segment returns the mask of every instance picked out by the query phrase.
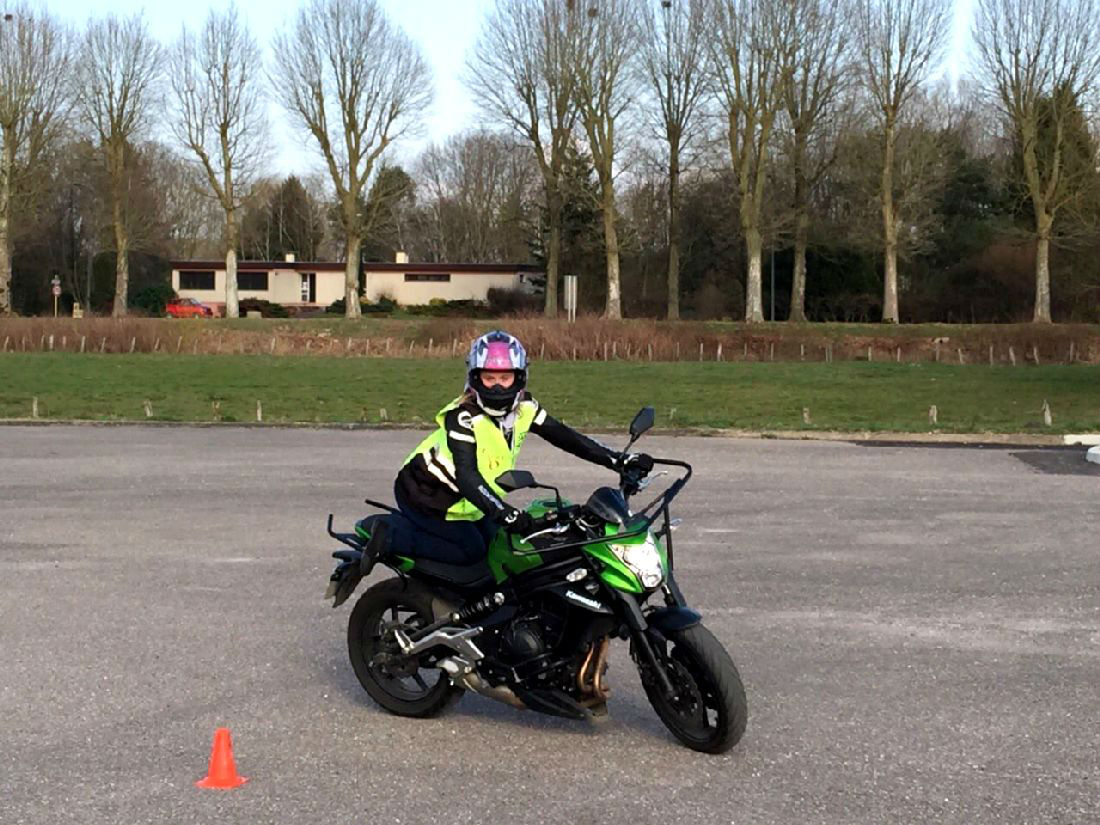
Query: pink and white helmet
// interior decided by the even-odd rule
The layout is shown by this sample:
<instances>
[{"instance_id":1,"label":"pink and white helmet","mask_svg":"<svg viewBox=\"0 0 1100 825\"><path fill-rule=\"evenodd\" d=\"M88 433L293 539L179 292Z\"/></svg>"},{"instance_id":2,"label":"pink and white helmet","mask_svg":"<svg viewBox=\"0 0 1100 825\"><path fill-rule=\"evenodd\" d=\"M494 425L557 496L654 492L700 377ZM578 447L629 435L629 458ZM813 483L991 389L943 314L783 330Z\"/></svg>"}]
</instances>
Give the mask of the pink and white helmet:
<instances>
[{"instance_id":1,"label":"pink and white helmet","mask_svg":"<svg viewBox=\"0 0 1100 825\"><path fill-rule=\"evenodd\" d=\"M494 416L503 416L515 408L526 385L527 367L527 354L522 344L513 336L501 330L494 330L483 335L473 341L466 362L467 376L466 387L473 391L481 408L487 413ZM487 387L480 381L480 372L484 371L513 371L516 379L510 387L504 388L499 386Z\"/></svg>"}]
</instances>

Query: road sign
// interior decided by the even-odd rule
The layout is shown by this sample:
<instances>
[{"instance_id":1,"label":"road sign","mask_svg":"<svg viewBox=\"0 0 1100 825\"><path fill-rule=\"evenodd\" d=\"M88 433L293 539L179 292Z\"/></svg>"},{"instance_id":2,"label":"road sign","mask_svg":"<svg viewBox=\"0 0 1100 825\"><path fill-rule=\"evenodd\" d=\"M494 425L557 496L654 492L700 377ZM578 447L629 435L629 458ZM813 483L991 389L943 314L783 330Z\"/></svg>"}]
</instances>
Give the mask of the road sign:
<instances>
[{"instance_id":1,"label":"road sign","mask_svg":"<svg viewBox=\"0 0 1100 825\"><path fill-rule=\"evenodd\" d=\"M59 284L55 283L52 288L52 293L55 297L61 295L61 288Z\"/></svg>"}]
</instances>

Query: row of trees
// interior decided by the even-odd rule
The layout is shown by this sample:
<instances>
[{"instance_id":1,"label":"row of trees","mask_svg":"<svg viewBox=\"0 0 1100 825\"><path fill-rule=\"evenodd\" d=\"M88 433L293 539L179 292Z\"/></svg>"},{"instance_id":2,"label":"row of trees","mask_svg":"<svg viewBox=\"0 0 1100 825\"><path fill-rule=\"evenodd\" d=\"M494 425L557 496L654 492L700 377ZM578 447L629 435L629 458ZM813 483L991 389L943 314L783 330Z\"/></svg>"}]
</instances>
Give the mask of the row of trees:
<instances>
[{"instance_id":1,"label":"row of trees","mask_svg":"<svg viewBox=\"0 0 1100 825\"><path fill-rule=\"evenodd\" d=\"M898 322L898 257L904 234L916 234L918 219L911 202L925 199L920 187L930 176L912 173L942 148L907 144L907 137L929 135L921 117L928 81L941 65L953 7L949 0L671 0L638 4L627 0L498 0L470 66L470 85L485 110L532 145L542 176L549 223L547 313L554 313L565 205L562 194L566 158L578 131L584 135L599 182L606 262L606 315L620 317L620 272L615 183L629 123L660 139L667 173L668 241L668 317L679 317L681 224L680 179L687 162L718 133L724 136L746 260L744 318L762 321L762 258L766 203L780 194L771 181L778 152L793 184L786 196L794 252L789 318L804 318L808 235L814 194L828 175L854 123L869 123L861 160L880 171L875 199L881 211L882 320ZM1074 121L1086 99L1094 105L1100 70L1099 10L1094 0L979 0L973 32L980 59L973 73L985 100L997 107L1019 157L1034 218L1035 258L1034 320L1050 321L1049 248L1058 211L1081 197L1097 168L1095 144L1075 170L1069 164Z\"/></svg>"},{"instance_id":2,"label":"row of trees","mask_svg":"<svg viewBox=\"0 0 1100 825\"><path fill-rule=\"evenodd\" d=\"M497 0L468 65L466 82L496 131L480 130L431 147L405 169L387 162L387 150L415 125L430 100L430 75L420 53L371 0L309 0L274 43L280 61L265 71L258 46L234 10L211 13L203 27L166 47L154 42L140 18L92 20L78 37L40 10L20 4L0 24L0 313L12 310L12 245L66 273L73 292L91 300L96 251L114 251L113 311L124 313L133 263L145 278L149 255L225 255L228 314L236 314L236 258L337 257L346 261L346 312L359 315L359 262L404 250L423 260L541 261L547 270L545 312L557 314L559 274L581 274L581 299L614 318L626 311L680 317L682 299L692 313L765 318L765 251L779 283L766 294L787 318L955 318L1005 319L1019 315L1019 284L1006 290L997 273L1018 268L1022 239L1033 249L1031 316L1051 320L1050 259L1098 246L1100 188L1095 113L1100 56L1096 0L979 0L974 30L978 63L957 94L931 80L941 64L949 9L947 0ZM263 175L269 143L264 98L272 94L313 143L323 173L279 182ZM1077 265L1060 276L1068 294L1096 303L1096 273ZM150 140L158 123L171 144Z\"/></svg>"}]
</instances>

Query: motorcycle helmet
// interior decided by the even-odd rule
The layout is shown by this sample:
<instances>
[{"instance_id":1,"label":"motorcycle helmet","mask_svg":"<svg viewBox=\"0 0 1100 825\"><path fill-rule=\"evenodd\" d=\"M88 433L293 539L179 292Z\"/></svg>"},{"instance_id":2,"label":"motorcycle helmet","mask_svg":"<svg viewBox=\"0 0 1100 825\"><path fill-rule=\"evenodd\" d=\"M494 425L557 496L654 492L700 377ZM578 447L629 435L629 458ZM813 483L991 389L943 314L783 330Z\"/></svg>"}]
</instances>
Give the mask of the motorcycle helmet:
<instances>
[{"instance_id":1,"label":"motorcycle helmet","mask_svg":"<svg viewBox=\"0 0 1100 825\"><path fill-rule=\"evenodd\" d=\"M466 363L466 389L472 392L478 404L486 414L496 417L502 417L514 410L518 404L526 385L527 369L527 356L524 347L515 337L501 330L494 330L479 337L472 342ZM515 379L508 388L498 386L486 387L481 380L481 371L513 371Z\"/></svg>"}]
</instances>

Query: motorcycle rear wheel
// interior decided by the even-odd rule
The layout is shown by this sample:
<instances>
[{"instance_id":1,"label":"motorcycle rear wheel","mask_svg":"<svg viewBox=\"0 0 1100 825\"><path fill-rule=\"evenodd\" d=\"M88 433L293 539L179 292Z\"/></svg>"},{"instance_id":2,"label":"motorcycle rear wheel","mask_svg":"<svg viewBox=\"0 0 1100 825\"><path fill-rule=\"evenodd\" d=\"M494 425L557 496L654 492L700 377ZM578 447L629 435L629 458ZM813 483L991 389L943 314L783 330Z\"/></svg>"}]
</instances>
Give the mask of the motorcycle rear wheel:
<instances>
[{"instance_id":1,"label":"motorcycle rear wheel","mask_svg":"<svg viewBox=\"0 0 1100 825\"><path fill-rule=\"evenodd\" d=\"M668 643L664 650L655 645L657 657L677 692L675 699L671 701L664 696L653 674L643 667L641 671L643 687L655 711L667 728L686 746L698 751L716 754L726 752L740 741L747 726L747 701L741 677L728 652L706 627L697 625L667 634Z\"/></svg>"},{"instance_id":2,"label":"motorcycle rear wheel","mask_svg":"<svg viewBox=\"0 0 1100 825\"><path fill-rule=\"evenodd\" d=\"M399 627L410 633L433 622L432 596L425 588L414 581L403 582L396 578L382 581L369 588L359 599L349 619L348 632L349 657L359 682L375 702L394 715L423 718L436 716L460 698L463 689L452 686L446 672L433 666L430 657L423 656L418 660L409 660L396 665L381 665L374 661L379 653L399 654L392 632L394 628Z\"/></svg>"}]
</instances>

